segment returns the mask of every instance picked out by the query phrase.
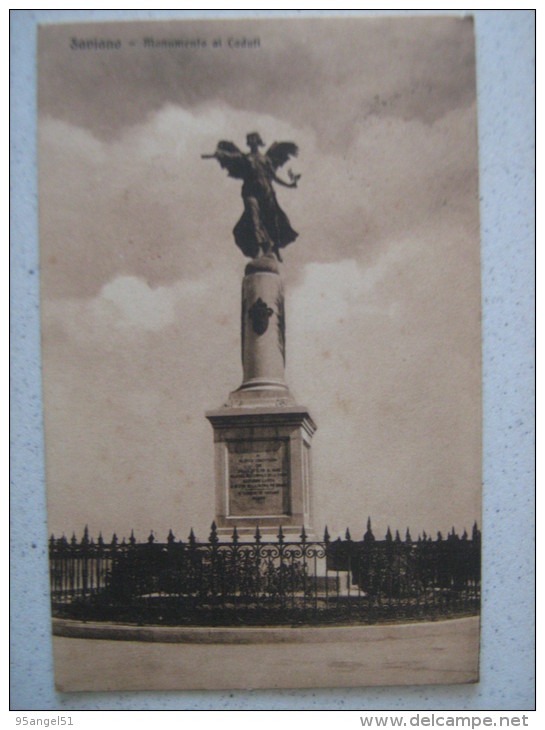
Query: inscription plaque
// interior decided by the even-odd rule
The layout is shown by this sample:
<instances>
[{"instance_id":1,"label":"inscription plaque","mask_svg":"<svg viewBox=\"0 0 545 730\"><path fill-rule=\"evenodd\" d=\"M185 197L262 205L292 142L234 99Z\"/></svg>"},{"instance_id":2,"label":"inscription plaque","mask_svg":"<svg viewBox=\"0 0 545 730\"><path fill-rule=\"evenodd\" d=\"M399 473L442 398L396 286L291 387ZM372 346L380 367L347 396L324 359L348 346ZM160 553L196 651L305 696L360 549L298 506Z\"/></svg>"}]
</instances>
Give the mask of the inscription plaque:
<instances>
[{"instance_id":1,"label":"inscription plaque","mask_svg":"<svg viewBox=\"0 0 545 730\"><path fill-rule=\"evenodd\" d=\"M228 442L229 464L229 514L239 516L255 516L289 514L288 440L273 440Z\"/></svg>"}]
</instances>

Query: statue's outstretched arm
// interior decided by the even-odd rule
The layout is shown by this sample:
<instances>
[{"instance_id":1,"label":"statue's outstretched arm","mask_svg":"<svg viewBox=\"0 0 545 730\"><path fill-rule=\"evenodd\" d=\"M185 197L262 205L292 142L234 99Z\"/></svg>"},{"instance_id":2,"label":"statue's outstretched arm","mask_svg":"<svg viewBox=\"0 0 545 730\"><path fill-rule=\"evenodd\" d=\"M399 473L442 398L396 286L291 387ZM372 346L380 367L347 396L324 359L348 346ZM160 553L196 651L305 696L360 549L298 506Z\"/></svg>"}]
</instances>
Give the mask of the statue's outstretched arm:
<instances>
[{"instance_id":1,"label":"statue's outstretched arm","mask_svg":"<svg viewBox=\"0 0 545 730\"><path fill-rule=\"evenodd\" d=\"M233 143L222 141L218 143L215 153L211 154L200 155L204 159L215 159L220 163L221 167L227 169L229 176L240 179L244 179L246 171L247 161L246 156Z\"/></svg>"},{"instance_id":2,"label":"statue's outstretched arm","mask_svg":"<svg viewBox=\"0 0 545 730\"><path fill-rule=\"evenodd\" d=\"M300 175L294 175L291 182L287 182L278 177L274 171L272 177L276 183L289 188L296 188L298 180L300 177Z\"/></svg>"}]
</instances>

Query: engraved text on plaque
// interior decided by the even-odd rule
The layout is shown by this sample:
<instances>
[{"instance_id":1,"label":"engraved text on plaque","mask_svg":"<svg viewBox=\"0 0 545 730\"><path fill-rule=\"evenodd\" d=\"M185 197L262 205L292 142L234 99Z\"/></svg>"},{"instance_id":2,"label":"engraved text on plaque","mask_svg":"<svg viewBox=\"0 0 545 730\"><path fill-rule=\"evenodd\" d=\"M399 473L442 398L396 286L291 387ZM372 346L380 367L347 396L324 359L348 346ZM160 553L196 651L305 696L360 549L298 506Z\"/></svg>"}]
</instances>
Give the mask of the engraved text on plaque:
<instances>
[{"instance_id":1,"label":"engraved text on plaque","mask_svg":"<svg viewBox=\"0 0 545 730\"><path fill-rule=\"evenodd\" d=\"M272 439L271 440L235 441L228 443L229 463L229 515L252 516L278 515L289 514L288 440Z\"/></svg>"}]
</instances>

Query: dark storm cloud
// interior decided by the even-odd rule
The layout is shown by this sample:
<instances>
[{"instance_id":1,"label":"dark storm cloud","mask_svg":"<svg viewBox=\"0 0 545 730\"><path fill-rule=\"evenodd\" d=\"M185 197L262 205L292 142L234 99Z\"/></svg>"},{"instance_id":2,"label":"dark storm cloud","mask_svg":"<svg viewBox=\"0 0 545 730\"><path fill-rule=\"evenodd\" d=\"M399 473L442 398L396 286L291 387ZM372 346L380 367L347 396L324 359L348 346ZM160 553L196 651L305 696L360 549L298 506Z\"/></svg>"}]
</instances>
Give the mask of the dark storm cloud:
<instances>
[{"instance_id":1,"label":"dark storm cloud","mask_svg":"<svg viewBox=\"0 0 545 730\"><path fill-rule=\"evenodd\" d=\"M371 116L389 116L407 120L418 119L431 124L451 110L471 104L475 96L472 22L460 18L407 18L342 18L333 23L324 19L248 21L196 21L179 24L151 23L86 25L84 38L81 25L40 29L40 112L85 128L104 140L117 136L124 127L134 125L169 103L189 109L208 103L225 103L234 109L273 114L299 126L310 125L318 135L320 147L338 147L350 141L356 124ZM70 46L73 40L103 38L106 32L108 38L121 40L123 49L110 51L80 50L59 54L59 44ZM144 37L206 42L206 47L141 49ZM229 49L228 38L260 40L259 48ZM222 49L212 48L213 40L222 37Z\"/></svg>"}]
</instances>

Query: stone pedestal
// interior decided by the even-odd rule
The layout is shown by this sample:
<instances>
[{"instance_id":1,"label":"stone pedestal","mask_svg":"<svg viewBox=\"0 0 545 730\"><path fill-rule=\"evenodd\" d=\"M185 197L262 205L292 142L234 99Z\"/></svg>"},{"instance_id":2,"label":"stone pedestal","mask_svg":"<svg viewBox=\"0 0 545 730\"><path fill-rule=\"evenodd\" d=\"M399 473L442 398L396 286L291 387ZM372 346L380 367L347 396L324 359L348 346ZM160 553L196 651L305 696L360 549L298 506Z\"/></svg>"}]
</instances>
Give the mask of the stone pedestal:
<instances>
[{"instance_id":1,"label":"stone pedestal","mask_svg":"<svg viewBox=\"0 0 545 730\"><path fill-rule=\"evenodd\" d=\"M224 408L206 414L214 429L216 498L216 521L219 535L230 536L236 525L239 535L253 535L258 525L263 536L275 537L281 524L285 535L299 535L304 524L307 533L311 534L311 466L310 453L311 439L316 427L307 410L298 406L270 407Z\"/></svg>"},{"instance_id":2,"label":"stone pedestal","mask_svg":"<svg viewBox=\"0 0 545 730\"><path fill-rule=\"evenodd\" d=\"M236 525L239 535L253 535L258 526L262 535L268 539L277 535L280 525L286 536L298 536L303 526L311 536L311 440L316 428L307 408L297 405L285 382L285 329L283 284L279 274L257 260L248 270L242 285L241 330L243 381L240 387L230 394L224 407L205 413L214 428L216 503L216 521L219 536L229 537Z\"/></svg>"}]
</instances>

